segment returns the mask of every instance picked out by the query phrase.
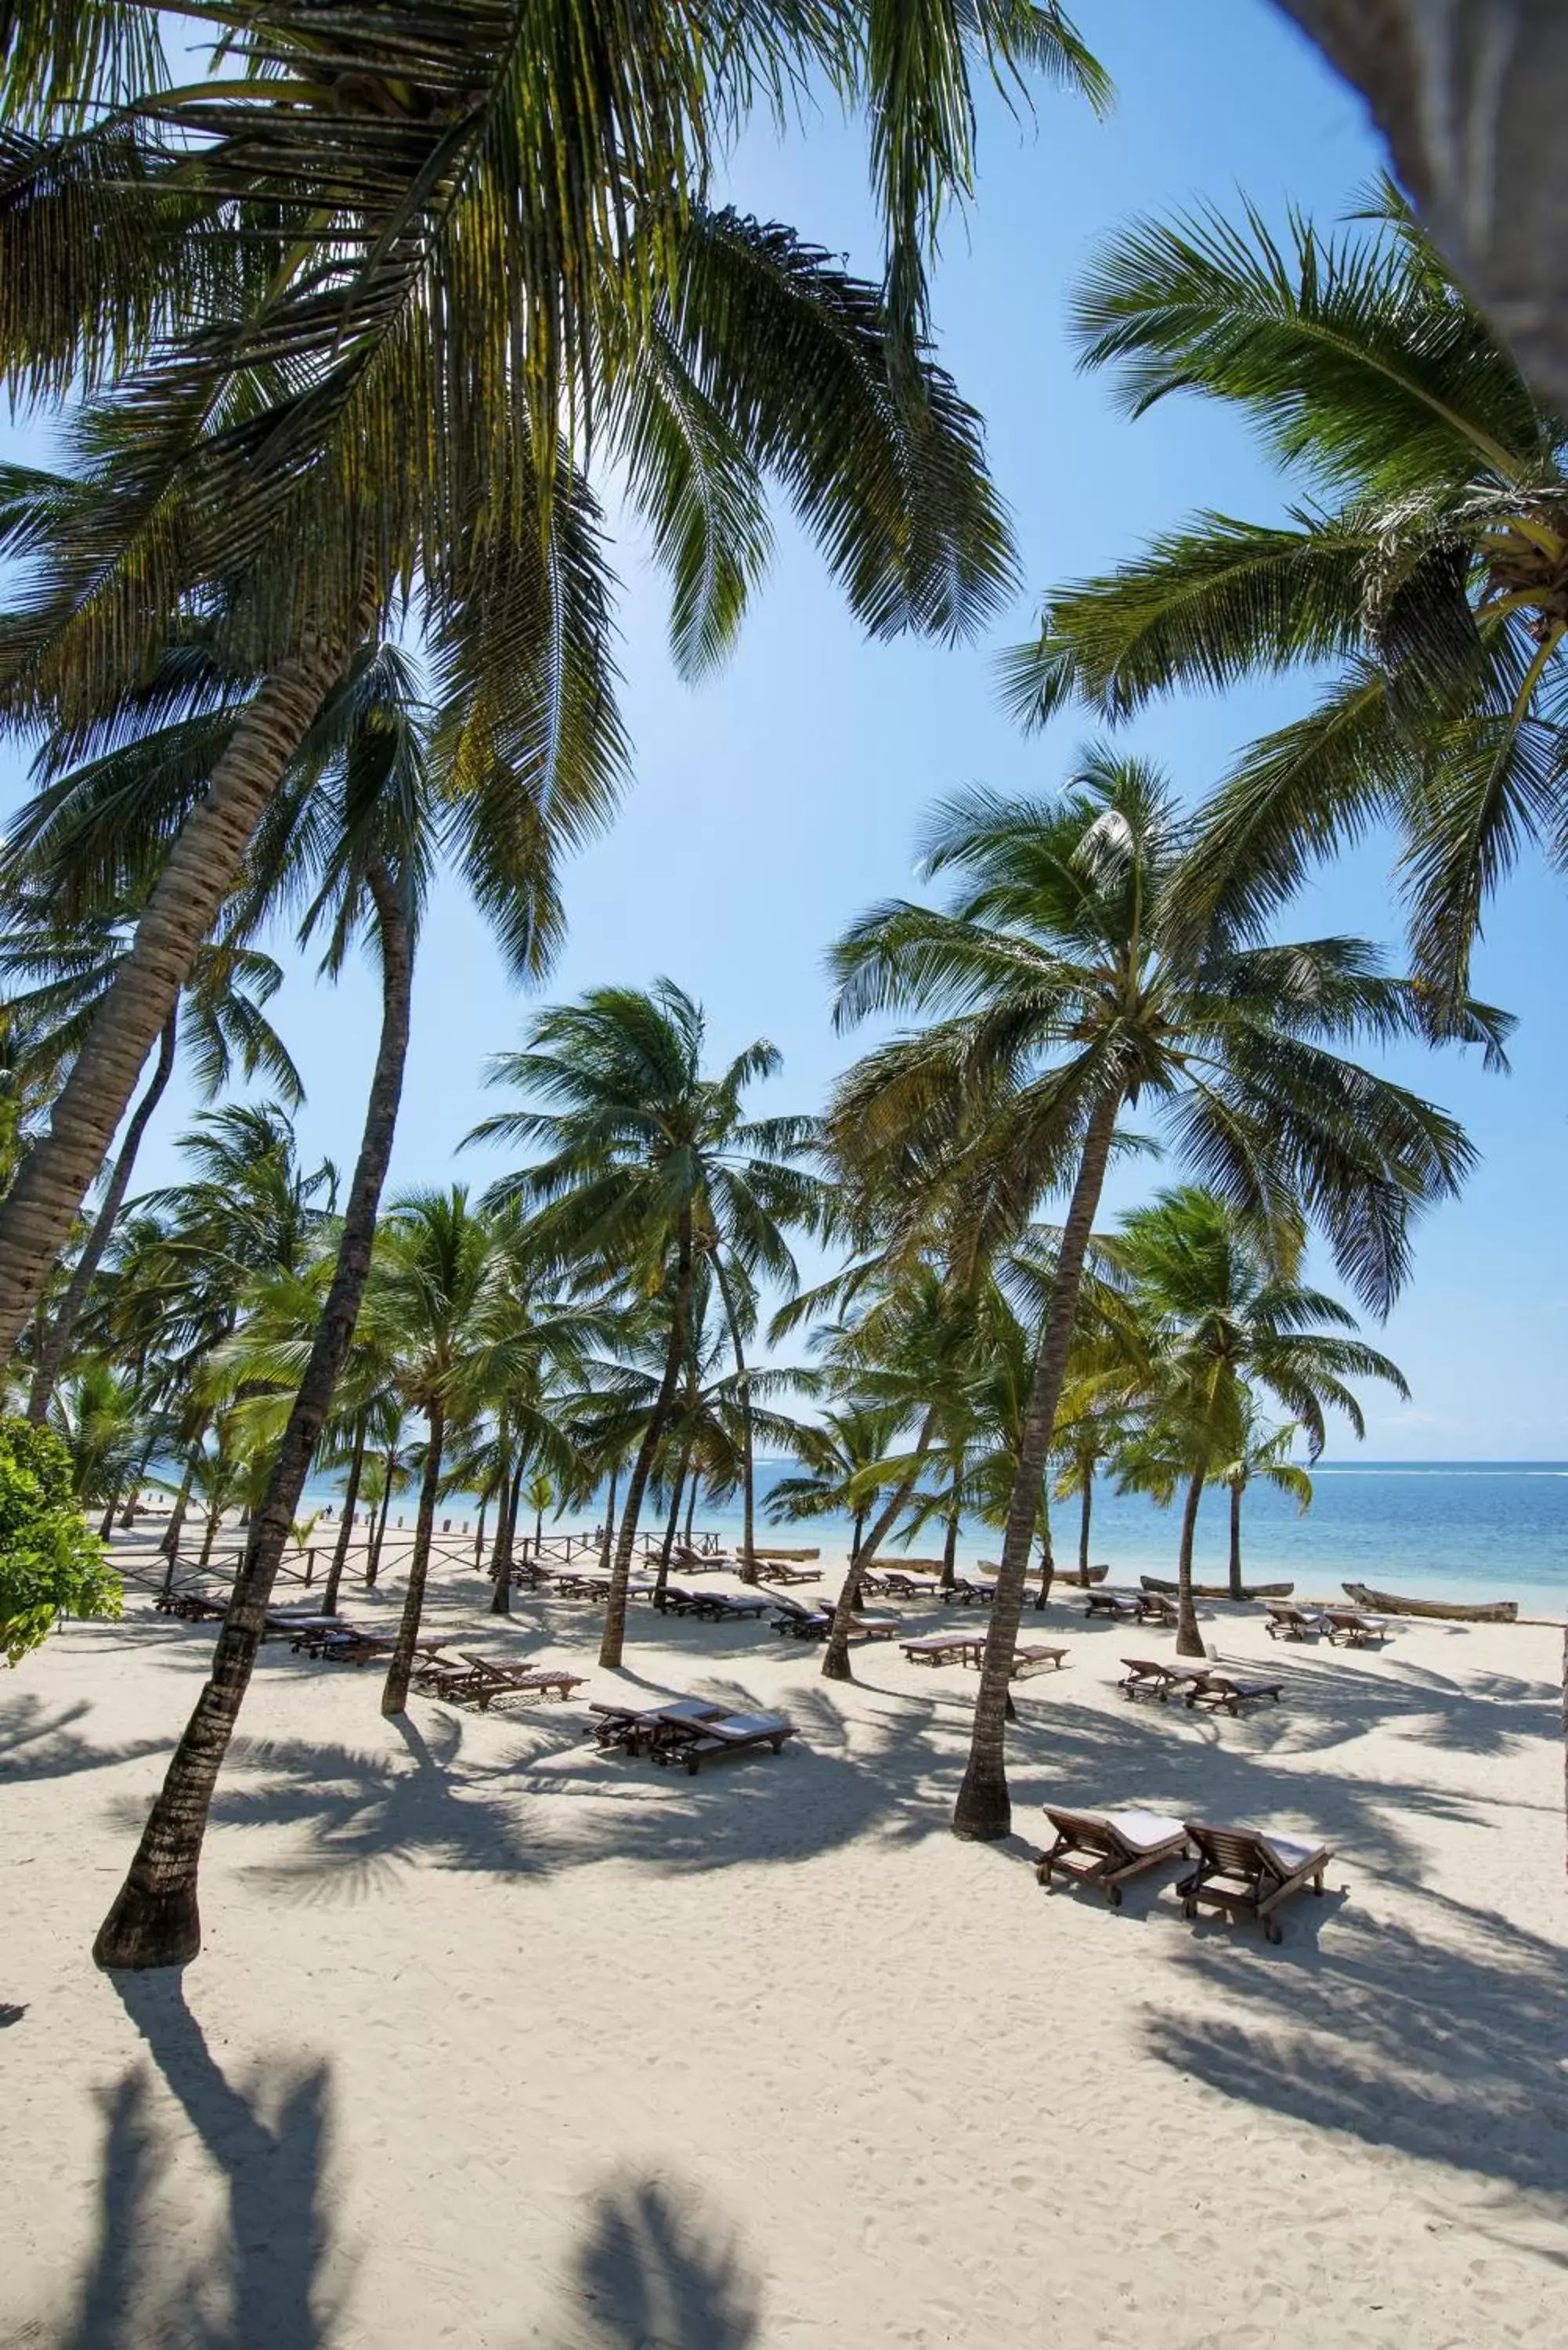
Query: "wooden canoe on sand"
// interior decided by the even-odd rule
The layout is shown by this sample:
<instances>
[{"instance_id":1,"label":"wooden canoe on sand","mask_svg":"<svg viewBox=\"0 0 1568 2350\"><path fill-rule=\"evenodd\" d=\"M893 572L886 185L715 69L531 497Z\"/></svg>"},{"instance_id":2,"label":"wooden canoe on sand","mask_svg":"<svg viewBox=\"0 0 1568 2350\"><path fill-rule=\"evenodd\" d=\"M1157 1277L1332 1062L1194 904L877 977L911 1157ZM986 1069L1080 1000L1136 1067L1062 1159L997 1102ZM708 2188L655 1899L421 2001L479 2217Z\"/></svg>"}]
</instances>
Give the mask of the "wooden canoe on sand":
<instances>
[{"instance_id":1,"label":"wooden canoe on sand","mask_svg":"<svg viewBox=\"0 0 1568 2350\"><path fill-rule=\"evenodd\" d=\"M1250 1601L1289 1598L1293 1593L1293 1581L1243 1585L1241 1597ZM1193 1597L1214 1601L1228 1601L1232 1596L1228 1585L1193 1584ZM1159 1578L1146 1574L1139 1577L1143 1589L1173 1596L1179 1593L1179 1586L1176 1580Z\"/></svg>"},{"instance_id":2,"label":"wooden canoe on sand","mask_svg":"<svg viewBox=\"0 0 1568 2350\"><path fill-rule=\"evenodd\" d=\"M1099 1585L1105 1581L1109 1572L1109 1563L1092 1565L1085 1571L1057 1568L1053 1571L1053 1586L1061 1585L1079 1588Z\"/></svg>"},{"instance_id":3,"label":"wooden canoe on sand","mask_svg":"<svg viewBox=\"0 0 1568 2350\"><path fill-rule=\"evenodd\" d=\"M1511 1601L1480 1603L1438 1602L1400 1596L1357 1583L1345 1582L1342 1587L1355 1606L1379 1613L1432 1619L1470 1622L1515 1622L1518 1616L1518 1603Z\"/></svg>"}]
</instances>

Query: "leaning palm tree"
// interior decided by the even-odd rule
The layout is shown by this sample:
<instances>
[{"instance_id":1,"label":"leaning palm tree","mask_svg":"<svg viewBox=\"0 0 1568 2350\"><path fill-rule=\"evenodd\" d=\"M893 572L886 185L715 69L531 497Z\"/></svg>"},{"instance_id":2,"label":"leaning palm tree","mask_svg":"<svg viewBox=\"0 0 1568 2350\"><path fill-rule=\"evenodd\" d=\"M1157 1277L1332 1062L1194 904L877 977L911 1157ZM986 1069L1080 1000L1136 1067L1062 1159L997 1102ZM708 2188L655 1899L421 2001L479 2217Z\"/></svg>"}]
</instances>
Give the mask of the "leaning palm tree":
<instances>
[{"instance_id":1,"label":"leaning palm tree","mask_svg":"<svg viewBox=\"0 0 1568 2350\"><path fill-rule=\"evenodd\" d=\"M91 734L200 616L228 659L261 674L149 900L136 941L41 1139L0 1208L0 1355L13 1347L170 1008L182 967L215 917L256 827L323 702L415 582L441 678L442 723L475 789L497 771L537 786L579 828L604 816L625 764L608 646L611 592L584 451L610 464L673 577L676 652L695 671L727 645L769 551L765 478L781 484L871 630L964 634L983 620L1010 579L1008 533L981 465L977 421L928 356L920 272L942 201L970 171L970 68L1041 64L1101 99L1104 80L1056 5L909 12L903 6L613 8L587 32L573 12L460 0L440 11L341 11L327 28L312 0L274 0L254 26L220 0L192 0L184 14L221 29L225 78L151 89L98 126L94 90L130 73L125 47L140 12L88 6L88 37L16 44L9 88L26 150L8 226L16 299L0 317L0 362L34 390L102 382L109 349L138 370L116 398L95 401L67 477L13 479L1 538L47 552L38 591L6 629L0 697L15 718ZM821 69L875 107L873 157L890 233L886 297L784 230L707 203L714 153L752 103Z\"/></svg>"},{"instance_id":2,"label":"leaning palm tree","mask_svg":"<svg viewBox=\"0 0 1568 2350\"><path fill-rule=\"evenodd\" d=\"M1387 821L1399 830L1416 970L1434 986L1434 1017L1465 989L1469 953L1485 900L1531 839L1558 857L1568 832L1568 425L1536 400L1506 346L1453 279L1397 193L1385 187L1359 233L1326 237L1300 218L1277 240L1251 208L1239 224L1216 214L1137 224L1112 236L1077 291L1074 321L1086 364L1116 369L1121 400L1137 415L1175 392L1195 391L1239 411L1305 492L1283 522L1255 523L1202 512L1111 574L1077 582L1051 598L1039 638L1007 659L1013 707L1039 719L1074 692L1117 720L1167 691L1294 670L1332 671L1312 712L1251 745L1212 800L1190 868L1193 908L1249 919L1279 907L1313 863Z\"/></svg>"},{"instance_id":3,"label":"leaning palm tree","mask_svg":"<svg viewBox=\"0 0 1568 2350\"><path fill-rule=\"evenodd\" d=\"M840 1023L909 1007L939 1014L933 1026L876 1049L841 1086L833 1122L849 1148L887 1149L906 1137L940 1167L943 1134L952 1137L951 1188L972 1182L978 1165L1025 1220L1072 1150L1075 1163L1009 1509L970 1756L953 1821L959 1834L994 1839L1010 1825L1002 1731L1025 1573L1074 1330L1090 1235L1120 1118L1134 1109L1149 1118L1267 1243L1308 1200L1343 1274L1373 1311L1386 1311L1408 1270L1411 1222L1424 1202L1456 1192L1473 1155L1459 1127L1438 1108L1334 1048L1422 1034L1422 990L1384 974L1373 948L1345 938L1270 944L1233 925L1215 925L1194 940L1185 904L1187 830L1167 783L1149 764L1094 753L1058 802L1010 802L977 790L939 808L927 834L924 871L958 877L950 908L887 904L861 920L835 949ZM1470 1006L1463 1026L1495 1058L1507 1024L1501 1015Z\"/></svg>"},{"instance_id":4,"label":"leaning palm tree","mask_svg":"<svg viewBox=\"0 0 1568 2350\"><path fill-rule=\"evenodd\" d=\"M579 1003L546 1011L533 1022L525 1049L493 1058L488 1081L519 1089L542 1107L504 1112L476 1126L468 1140L520 1142L545 1152L541 1161L498 1180L485 1196L487 1207L533 1211L534 1243L593 1292L618 1291L658 1310L665 1328L662 1368L621 1500L600 1664L618 1669L622 1657L629 1571L645 1492L677 1400L693 1327L693 1305L700 1280L735 1274L747 1284L759 1274L793 1287L795 1269L784 1228L814 1213L814 1180L788 1162L810 1135L809 1120L749 1121L742 1113L745 1090L779 1069L777 1049L759 1039L714 1076L704 1073L705 1019L701 1007L668 979L645 993L625 988L594 989Z\"/></svg>"}]
</instances>

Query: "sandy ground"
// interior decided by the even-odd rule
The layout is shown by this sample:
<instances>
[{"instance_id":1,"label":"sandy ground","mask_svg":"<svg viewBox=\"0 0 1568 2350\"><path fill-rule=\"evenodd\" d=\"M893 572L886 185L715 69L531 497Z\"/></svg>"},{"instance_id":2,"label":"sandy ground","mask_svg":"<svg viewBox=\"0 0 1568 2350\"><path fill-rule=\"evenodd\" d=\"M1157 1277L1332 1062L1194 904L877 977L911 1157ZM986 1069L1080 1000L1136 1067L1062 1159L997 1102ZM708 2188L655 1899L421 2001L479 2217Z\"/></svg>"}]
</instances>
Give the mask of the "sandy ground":
<instances>
[{"instance_id":1,"label":"sandy ground","mask_svg":"<svg viewBox=\"0 0 1568 2350\"><path fill-rule=\"evenodd\" d=\"M119 1627L72 1627L0 1685L0 2343L8 2350L796 2350L796 2345L1554 2345L1568 2339L1568 2022L1557 1682L1561 1634L1549 1629L1407 1627L1382 1656L1269 1647L1258 1620L1210 1610L1207 1637L1284 1675L1286 1703L1240 1722L1125 1702L1110 1685L1123 1653L1162 1653L1173 1636L1085 1625L1072 1603L1052 1607L1070 1667L1023 1684L1012 1748L1016 1835L1002 1847L964 1847L947 1833L974 1679L862 1650L855 1687L829 1689L798 1643L634 1612L625 1673L597 1673L595 1610L529 1601L493 1633L477 1578L444 1569L429 1622L468 1645L581 1664L590 1697L696 1690L786 1708L801 1733L781 1758L720 1763L696 1779L593 1754L582 1702L479 1717L416 1697L400 1725L379 1716L379 1675L265 1651L206 1846L203 1957L183 1975L105 1980L87 1952L202 1675L212 1636L133 1607ZM1167 1868L1134 1885L1118 1913L1091 1893L1041 1893L1028 1863L1048 1797L1263 1822L1334 1844L1328 1898L1293 1904L1278 1950L1247 1928L1183 1922Z\"/></svg>"}]
</instances>

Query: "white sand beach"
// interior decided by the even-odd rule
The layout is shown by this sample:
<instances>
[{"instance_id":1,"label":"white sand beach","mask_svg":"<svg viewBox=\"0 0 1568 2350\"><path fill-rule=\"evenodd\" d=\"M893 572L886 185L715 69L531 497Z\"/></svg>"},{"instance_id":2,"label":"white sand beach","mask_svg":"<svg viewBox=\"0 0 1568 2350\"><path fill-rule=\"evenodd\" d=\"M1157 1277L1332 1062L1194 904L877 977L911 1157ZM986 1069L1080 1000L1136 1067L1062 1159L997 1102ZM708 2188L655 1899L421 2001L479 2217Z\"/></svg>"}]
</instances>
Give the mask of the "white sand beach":
<instances>
[{"instance_id":1,"label":"white sand beach","mask_svg":"<svg viewBox=\"0 0 1568 2350\"><path fill-rule=\"evenodd\" d=\"M948 1831L975 1679L862 1648L854 1687L825 1685L816 1651L754 1627L632 1617L625 1672L597 1671L597 1610L520 1597L512 1624L492 1627L481 1578L444 1569L431 1595L431 1635L586 1670L577 1701L477 1715L415 1695L400 1724L379 1717L380 1674L265 1649L206 1846L203 1956L181 1977L103 1978L88 1950L202 1675L213 1636L130 1600L121 1626L73 1625L0 1684L5 2255L0 2266L0 2342L9 2350L794 2350L794 2345L1557 2345L1568 2337L1568 2057L1557 1628L1405 1625L1382 1654L1270 1645L1257 1612L1204 1611L1207 1638L1284 1679L1285 1702L1236 1721L1127 1701L1111 1686L1122 1655L1168 1651L1170 1633L1085 1623L1074 1598L1049 1611L1069 1666L1021 1683L1011 1747L1016 1835L1002 1847L963 1846ZM1045 1798L1269 1824L1335 1847L1325 1898L1293 1901L1277 1950L1251 1925L1183 1921L1169 1866L1135 1882L1118 1912L1091 1890L1041 1891L1031 1866ZM592 1752L585 1701L693 1690L783 1708L799 1730L785 1752L684 1774ZM397 1573L345 1608L389 1621L401 1596Z\"/></svg>"}]
</instances>

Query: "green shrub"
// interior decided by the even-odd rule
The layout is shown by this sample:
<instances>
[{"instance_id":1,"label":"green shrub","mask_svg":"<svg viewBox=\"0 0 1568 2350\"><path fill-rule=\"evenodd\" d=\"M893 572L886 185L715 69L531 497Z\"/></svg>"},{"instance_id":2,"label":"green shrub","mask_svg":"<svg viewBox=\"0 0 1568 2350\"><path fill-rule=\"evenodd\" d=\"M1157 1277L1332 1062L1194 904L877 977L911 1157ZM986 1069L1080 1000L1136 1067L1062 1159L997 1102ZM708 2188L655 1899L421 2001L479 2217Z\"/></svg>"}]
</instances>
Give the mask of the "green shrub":
<instances>
[{"instance_id":1,"label":"green shrub","mask_svg":"<svg viewBox=\"0 0 1568 2350\"><path fill-rule=\"evenodd\" d=\"M99 1540L89 1531L71 1492L71 1459L64 1443L50 1431L16 1418L0 1419L0 1645L10 1666L45 1640L59 1615L118 1618L121 1607L121 1587Z\"/></svg>"}]
</instances>

